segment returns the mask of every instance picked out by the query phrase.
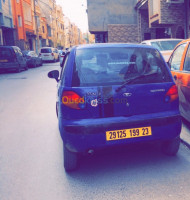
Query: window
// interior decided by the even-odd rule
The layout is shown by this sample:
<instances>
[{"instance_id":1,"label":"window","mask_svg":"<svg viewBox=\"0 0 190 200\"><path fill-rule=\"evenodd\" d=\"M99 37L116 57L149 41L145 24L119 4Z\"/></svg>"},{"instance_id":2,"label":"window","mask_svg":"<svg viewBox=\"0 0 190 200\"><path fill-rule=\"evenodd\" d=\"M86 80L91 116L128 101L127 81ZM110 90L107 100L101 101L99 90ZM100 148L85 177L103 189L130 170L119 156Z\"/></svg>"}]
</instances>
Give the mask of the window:
<instances>
[{"instance_id":1,"label":"window","mask_svg":"<svg viewBox=\"0 0 190 200\"><path fill-rule=\"evenodd\" d=\"M52 53L52 52L51 48L44 48L46 49L41 49L41 53Z\"/></svg>"},{"instance_id":2,"label":"window","mask_svg":"<svg viewBox=\"0 0 190 200\"><path fill-rule=\"evenodd\" d=\"M125 48L106 48L78 49L76 52L76 57L75 62L76 64L75 68L75 72L73 72L73 81L76 80L73 86L79 86L83 87L90 86L98 86L115 85L119 85L123 83L127 80L143 75L148 75L143 78L139 78L132 82L133 84L137 84L158 83L171 81L169 77L169 74L159 52L155 49L137 48L132 47L130 48Z\"/></svg>"},{"instance_id":3,"label":"window","mask_svg":"<svg viewBox=\"0 0 190 200\"><path fill-rule=\"evenodd\" d=\"M32 19L31 8L30 4L27 3L23 1L23 6L24 16L24 20L28 22L32 22Z\"/></svg>"},{"instance_id":4,"label":"window","mask_svg":"<svg viewBox=\"0 0 190 200\"><path fill-rule=\"evenodd\" d=\"M161 51L173 50L178 43L182 41L183 40L167 40L169 41L165 40L163 41L151 42L151 45Z\"/></svg>"},{"instance_id":5,"label":"window","mask_svg":"<svg viewBox=\"0 0 190 200\"><path fill-rule=\"evenodd\" d=\"M186 71L190 71L190 45L189 45L186 55L184 65L184 69L182 70Z\"/></svg>"},{"instance_id":6,"label":"window","mask_svg":"<svg viewBox=\"0 0 190 200\"><path fill-rule=\"evenodd\" d=\"M181 61L183 54L185 48L187 44L185 44L187 43L183 44L177 47L173 54L171 59L169 61L169 65L171 66L171 70L180 70Z\"/></svg>"},{"instance_id":7,"label":"window","mask_svg":"<svg viewBox=\"0 0 190 200\"><path fill-rule=\"evenodd\" d=\"M60 78L62 83L64 84L65 82L65 70L66 72L65 67L66 65L68 60L69 54L67 55L66 56L63 60L64 63L61 64L62 68Z\"/></svg>"},{"instance_id":8,"label":"window","mask_svg":"<svg viewBox=\"0 0 190 200\"><path fill-rule=\"evenodd\" d=\"M160 13L159 12L159 1L157 0L151 0L150 3L150 17L155 15L156 14Z\"/></svg>"},{"instance_id":9,"label":"window","mask_svg":"<svg viewBox=\"0 0 190 200\"><path fill-rule=\"evenodd\" d=\"M18 21L19 27L22 27L22 17L18 15Z\"/></svg>"},{"instance_id":10,"label":"window","mask_svg":"<svg viewBox=\"0 0 190 200\"><path fill-rule=\"evenodd\" d=\"M43 33L45 33L45 29L43 25L42 27Z\"/></svg>"}]
</instances>

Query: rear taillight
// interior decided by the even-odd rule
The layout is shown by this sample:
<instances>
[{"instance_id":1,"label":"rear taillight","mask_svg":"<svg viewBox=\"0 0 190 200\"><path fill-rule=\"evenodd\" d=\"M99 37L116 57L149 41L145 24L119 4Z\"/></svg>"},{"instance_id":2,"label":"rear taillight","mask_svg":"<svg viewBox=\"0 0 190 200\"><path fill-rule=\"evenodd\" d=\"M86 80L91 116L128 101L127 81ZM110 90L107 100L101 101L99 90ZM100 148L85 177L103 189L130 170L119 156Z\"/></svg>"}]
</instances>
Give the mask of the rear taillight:
<instances>
[{"instance_id":1,"label":"rear taillight","mask_svg":"<svg viewBox=\"0 0 190 200\"><path fill-rule=\"evenodd\" d=\"M178 92L177 87L178 86L174 85L173 86L172 85L166 94L165 97L165 101L168 102L172 102L176 100L177 98L178 100Z\"/></svg>"},{"instance_id":2,"label":"rear taillight","mask_svg":"<svg viewBox=\"0 0 190 200\"><path fill-rule=\"evenodd\" d=\"M51 53L52 56L54 56L54 53Z\"/></svg>"},{"instance_id":3,"label":"rear taillight","mask_svg":"<svg viewBox=\"0 0 190 200\"><path fill-rule=\"evenodd\" d=\"M81 109L85 107L85 104L84 97L82 97L76 93L72 91L64 91L62 97L62 103L66 106L73 109Z\"/></svg>"}]
</instances>

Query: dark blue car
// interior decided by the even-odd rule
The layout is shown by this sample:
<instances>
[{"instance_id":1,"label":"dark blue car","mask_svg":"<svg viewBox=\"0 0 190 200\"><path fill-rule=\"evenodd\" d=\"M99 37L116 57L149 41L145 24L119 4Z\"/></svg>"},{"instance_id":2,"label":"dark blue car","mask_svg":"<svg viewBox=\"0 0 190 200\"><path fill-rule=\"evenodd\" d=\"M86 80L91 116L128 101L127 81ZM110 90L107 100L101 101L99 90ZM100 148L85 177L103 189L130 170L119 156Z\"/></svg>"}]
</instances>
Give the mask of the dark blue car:
<instances>
[{"instance_id":1,"label":"dark blue car","mask_svg":"<svg viewBox=\"0 0 190 200\"><path fill-rule=\"evenodd\" d=\"M64 161L64 166L67 171L73 170L77 167L79 155L92 152L102 148L141 142L157 141L162 143L162 150L169 155L175 155L178 151L180 143L181 121L179 110L178 92L169 70L161 54L155 48L142 45L122 44L95 44L73 47L66 55L62 64L62 69L60 74L55 70L48 73L49 78L55 78L58 82L58 100L56 104L56 108L59 122L59 129L63 141Z\"/></svg>"}]
</instances>

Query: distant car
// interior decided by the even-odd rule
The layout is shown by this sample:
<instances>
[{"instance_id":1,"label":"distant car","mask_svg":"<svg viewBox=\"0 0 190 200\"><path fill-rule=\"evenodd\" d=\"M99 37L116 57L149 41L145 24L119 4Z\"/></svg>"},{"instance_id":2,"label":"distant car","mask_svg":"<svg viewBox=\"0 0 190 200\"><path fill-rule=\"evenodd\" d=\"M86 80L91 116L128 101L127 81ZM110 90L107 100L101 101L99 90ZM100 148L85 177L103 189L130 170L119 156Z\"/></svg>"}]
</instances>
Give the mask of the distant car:
<instances>
[{"instance_id":1,"label":"distant car","mask_svg":"<svg viewBox=\"0 0 190 200\"><path fill-rule=\"evenodd\" d=\"M66 51L62 51L60 55L60 66L62 63L66 53L64 52Z\"/></svg>"},{"instance_id":2,"label":"distant car","mask_svg":"<svg viewBox=\"0 0 190 200\"><path fill-rule=\"evenodd\" d=\"M30 51L26 50L21 52L23 53L23 54L27 60L27 63L28 67L34 67L34 68L38 66L42 66L43 64L43 62L41 56L38 56L34 51Z\"/></svg>"},{"instance_id":3,"label":"distant car","mask_svg":"<svg viewBox=\"0 0 190 200\"><path fill-rule=\"evenodd\" d=\"M180 102L179 106L182 117L183 117L188 121L190 122L190 39L186 40L184 40L175 47L177 48L174 49L168 62L169 67L171 68L171 72L173 76L175 81L178 88L179 98L179 102Z\"/></svg>"},{"instance_id":4,"label":"distant car","mask_svg":"<svg viewBox=\"0 0 190 200\"><path fill-rule=\"evenodd\" d=\"M57 48L47 47L42 47L40 51L40 54L39 54L42 58L43 61L51 61L55 62L59 61L60 57L59 58L59 53Z\"/></svg>"},{"instance_id":5,"label":"distant car","mask_svg":"<svg viewBox=\"0 0 190 200\"><path fill-rule=\"evenodd\" d=\"M162 54L166 62L167 62L173 50L178 43L182 41L182 39L172 39L168 38L170 39L155 39L142 41L141 44L151 45L152 46L158 49Z\"/></svg>"},{"instance_id":6,"label":"distant car","mask_svg":"<svg viewBox=\"0 0 190 200\"><path fill-rule=\"evenodd\" d=\"M22 69L26 70L28 69L26 59L23 55L19 47L15 46L0 46L0 70L3 71L14 70L19 73Z\"/></svg>"},{"instance_id":7,"label":"distant car","mask_svg":"<svg viewBox=\"0 0 190 200\"><path fill-rule=\"evenodd\" d=\"M177 88L171 74L170 70L157 49L150 46L130 44L100 44L86 45L74 47L67 53L63 63L60 75L58 69L48 73L49 78L55 78L58 82L58 95L56 105L60 134L63 140L64 166L66 171L74 170L77 167L79 155L90 153L103 148L142 142L155 141L162 144L162 150L169 155L175 155L178 151L180 143L181 122L181 118L179 110L179 101Z\"/></svg>"}]
</instances>

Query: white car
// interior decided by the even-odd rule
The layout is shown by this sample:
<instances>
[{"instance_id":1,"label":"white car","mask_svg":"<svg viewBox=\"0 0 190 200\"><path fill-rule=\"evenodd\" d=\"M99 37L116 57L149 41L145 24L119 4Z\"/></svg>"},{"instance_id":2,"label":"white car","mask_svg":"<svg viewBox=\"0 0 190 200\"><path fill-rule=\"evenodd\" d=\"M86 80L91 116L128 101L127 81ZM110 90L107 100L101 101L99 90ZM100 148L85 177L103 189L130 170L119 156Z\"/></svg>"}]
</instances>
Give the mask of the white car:
<instances>
[{"instance_id":1,"label":"white car","mask_svg":"<svg viewBox=\"0 0 190 200\"><path fill-rule=\"evenodd\" d=\"M51 61L55 62L59 61L60 58L59 53L57 48L48 47L44 47L40 49L40 53L39 54L42 58L43 61Z\"/></svg>"},{"instance_id":2,"label":"white car","mask_svg":"<svg viewBox=\"0 0 190 200\"><path fill-rule=\"evenodd\" d=\"M152 46L158 49L162 54L166 62L167 62L173 50L178 43L182 41L182 39L173 39L168 38L166 39L155 39L142 41L141 44L144 44Z\"/></svg>"}]
</instances>

